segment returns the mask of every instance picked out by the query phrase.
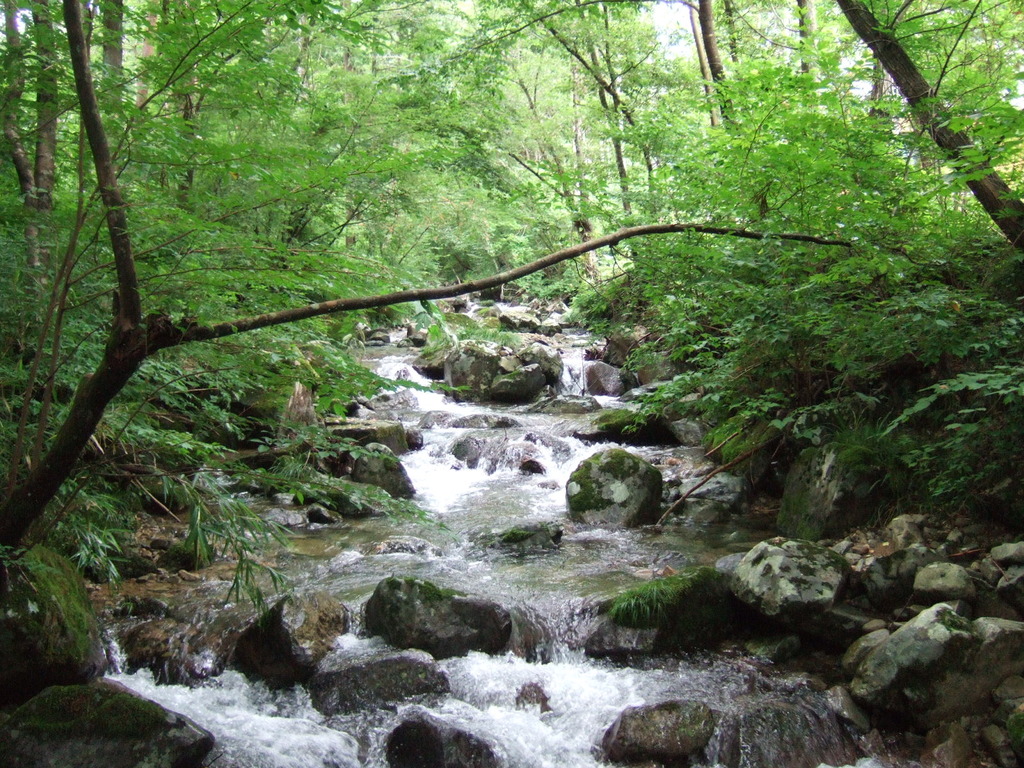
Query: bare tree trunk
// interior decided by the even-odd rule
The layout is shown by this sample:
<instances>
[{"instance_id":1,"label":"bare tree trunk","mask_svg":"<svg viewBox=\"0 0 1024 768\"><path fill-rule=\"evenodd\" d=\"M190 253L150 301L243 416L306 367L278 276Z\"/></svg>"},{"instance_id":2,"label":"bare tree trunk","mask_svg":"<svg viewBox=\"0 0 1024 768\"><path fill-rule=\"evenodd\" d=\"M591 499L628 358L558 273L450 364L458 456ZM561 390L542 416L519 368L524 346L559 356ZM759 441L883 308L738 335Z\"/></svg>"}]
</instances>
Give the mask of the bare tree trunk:
<instances>
[{"instance_id":1,"label":"bare tree trunk","mask_svg":"<svg viewBox=\"0 0 1024 768\"><path fill-rule=\"evenodd\" d=\"M721 84L726 78L726 73L717 44L713 11L712 0L699 0L698 11L699 26L708 68L715 84ZM721 118L723 122L728 122L728 104L726 99L722 98L721 90L715 88Z\"/></svg>"},{"instance_id":2,"label":"bare tree trunk","mask_svg":"<svg viewBox=\"0 0 1024 768\"><path fill-rule=\"evenodd\" d=\"M123 21L124 15L123 0L104 0L101 9L102 23L104 32L103 39L103 60L105 65L112 74L119 75L123 70L123 60L124 56L123 41Z\"/></svg>"},{"instance_id":3,"label":"bare tree trunk","mask_svg":"<svg viewBox=\"0 0 1024 768\"><path fill-rule=\"evenodd\" d=\"M969 134L964 131L952 131L942 117L942 106L933 88L924 78L893 32L883 27L861 0L836 0L839 6L855 31L877 57L936 144L954 161L958 162L972 173L966 185L1015 249L1024 251L1024 203L1009 187L988 161L964 163L962 160L965 150L973 149L975 145Z\"/></svg>"},{"instance_id":4,"label":"bare tree trunk","mask_svg":"<svg viewBox=\"0 0 1024 768\"><path fill-rule=\"evenodd\" d=\"M813 41L817 31L817 18L815 0L797 0L798 25L800 41L801 69L804 73L810 73L813 69Z\"/></svg>"},{"instance_id":5,"label":"bare tree trunk","mask_svg":"<svg viewBox=\"0 0 1024 768\"><path fill-rule=\"evenodd\" d=\"M704 90L710 104L710 123L713 128L722 125L717 105L712 102L714 92L713 79L707 58L696 10L691 6L689 10L689 14L699 66L704 84Z\"/></svg>"}]
</instances>

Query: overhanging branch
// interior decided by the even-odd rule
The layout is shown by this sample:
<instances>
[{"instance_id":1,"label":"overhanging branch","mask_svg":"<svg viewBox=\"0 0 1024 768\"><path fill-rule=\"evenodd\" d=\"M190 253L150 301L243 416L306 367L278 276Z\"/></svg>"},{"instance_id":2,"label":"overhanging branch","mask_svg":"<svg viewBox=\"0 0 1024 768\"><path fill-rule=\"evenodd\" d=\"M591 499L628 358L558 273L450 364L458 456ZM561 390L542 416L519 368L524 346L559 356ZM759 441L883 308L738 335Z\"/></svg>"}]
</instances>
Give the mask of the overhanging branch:
<instances>
[{"instance_id":1,"label":"overhanging branch","mask_svg":"<svg viewBox=\"0 0 1024 768\"><path fill-rule=\"evenodd\" d=\"M638 237L692 232L757 240L780 240L802 242L826 246L851 247L850 241L797 233L766 233L737 228L718 227L696 223L665 223L630 227L562 249L522 266L473 281L445 285L440 287L412 289L366 297L340 299L244 318L229 322L205 326L194 325L179 331L173 331L165 325L161 328L150 328L150 350L191 342L217 339L245 332L315 317L343 312L388 306L407 302L444 299L484 290L508 283L576 257Z\"/></svg>"}]
</instances>

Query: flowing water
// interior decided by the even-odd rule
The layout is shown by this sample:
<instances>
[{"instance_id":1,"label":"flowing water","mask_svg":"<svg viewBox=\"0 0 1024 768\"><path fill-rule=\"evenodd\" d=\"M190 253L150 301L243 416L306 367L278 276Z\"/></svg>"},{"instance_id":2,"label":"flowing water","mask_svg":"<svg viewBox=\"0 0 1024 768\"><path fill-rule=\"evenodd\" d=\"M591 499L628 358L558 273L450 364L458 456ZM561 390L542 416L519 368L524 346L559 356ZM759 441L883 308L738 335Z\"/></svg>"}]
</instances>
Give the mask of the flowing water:
<instances>
[{"instance_id":1,"label":"flowing water","mask_svg":"<svg viewBox=\"0 0 1024 768\"><path fill-rule=\"evenodd\" d=\"M436 393L407 390L391 415L411 425L424 424L424 446L402 459L418 492L415 501L430 513L430 520L367 518L296 534L281 564L294 591L327 590L356 610L382 578L415 576L499 601L536 630L517 655L489 656L479 653L440 662L451 682L452 694L429 708L436 715L485 739L509 768L582 768L601 765L599 745L604 732L624 707L673 699L700 699L722 715L703 764L763 768L789 764L797 752L834 764L853 762L852 738L804 678L768 675L751 659L708 656L654 659L633 667L586 658L580 647L593 625L598 601L649 578L659 568L712 563L724 554L743 551L770 534L735 519L716 524L676 522L657 529L616 530L572 525L565 517L565 480L581 459L605 446L586 445L570 436L583 417L531 414L522 409L457 404ZM197 687L155 685L149 672L117 675L124 684L190 717L217 735L219 759L213 765L235 768L379 768L385 765L383 741L405 713L421 704L328 719L313 709L303 688L274 692L232 670ZM560 548L519 556L489 546L495 533L526 523L557 523L565 528ZM708 470L698 450L635 449L662 463L670 452L672 472L697 475ZM423 381L408 365L408 357L389 347L366 362L390 378ZM516 705L517 692L528 683L539 684L549 699L550 711ZM340 637L337 646L358 654L383 644L356 632ZM583 352L571 349L562 387L579 389ZM380 542L400 537L420 539L410 552L376 553ZM484 428L452 426L467 416L507 417L502 427ZM451 453L469 438L480 456L472 469ZM544 473L522 474L523 458L530 458ZM861 760L862 768L880 768L881 763Z\"/></svg>"}]
</instances>

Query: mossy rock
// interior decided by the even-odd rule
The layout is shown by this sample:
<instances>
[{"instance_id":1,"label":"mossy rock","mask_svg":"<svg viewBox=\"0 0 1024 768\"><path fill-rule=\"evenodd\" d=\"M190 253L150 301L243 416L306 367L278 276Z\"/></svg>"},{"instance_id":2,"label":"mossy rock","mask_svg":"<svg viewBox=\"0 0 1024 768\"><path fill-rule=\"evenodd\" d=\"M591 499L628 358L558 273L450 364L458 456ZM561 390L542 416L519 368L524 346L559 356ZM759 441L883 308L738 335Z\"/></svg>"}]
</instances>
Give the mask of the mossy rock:
<instances>
[{"instance_id":1,"label":"mossy rock","mask_svg":"<svg viewBox=\"0 0 1024 768\"><path fill-rule=\"evenodd\" d=\"M0 729L0 741L6 744L5 759L24 768L48 768L55 765L102 765L108 768L199 768L214 745L213 736L189 720L133 693L120 684L101 679L87 685L51 686L17 709Z\"/></svg>"},{"instance_id":2,"label":"mossy rock","mask_svg":"<svg viewBox=\"0 0 1024 768\"><path fill-rule=\"evenodd\" d=\"M659 519L662 487L661 473L647 461L624 450L615 448L602 451L586 459L573 471L566 486L567 503L569 515L575 521L593 524L611 524L629 527L655 523Z\"/></svg>"},{"instance_id":3,"label":"mossy rock","mask_svg":"<svg viewBox=\"0 0 1024 768\"><path fill-rule=\"evenodd\" d=\"M1009 716L1006 725L1010 743L1015 753L1019 759L1024 760L1024 711L1016 711Z\"/></svg>"},{"instance_id":4,"label":"mossy rock","mask_svg":"<svg viewBox=\"0 0 1024 768\"><path fill-rule=\"evenodd\" d=\"M36 546L10 566L10 591L0 598L0 656L4 661L0 673L0 704L24 702L47 686L87 682L104 671L106 663L98 625L81 576L69 560L44 547Z\"/></svg>"},{"instance_id":5,"label":"mossy rock","mask_svg":"<svg viewBox=\"0 0 1024 768\"><path fill-rule=\"evenodd\" d=\"M643 415L629 408L611 408L600 411L593 421L596 432L596 439L606 441L610 440L635 445L671 445L676 443L675 437L659 417L652 414Z\"/></svg>"},{"instance_id":6,"label":"mossy rock","mask_svg":"<svg viewBox=\"0 0 1024 768\"><path fill-rule=\"evenodd\" d=\"M563 533L562 528L554 524L538 523L513 527L493 536L488 543L489 547L501 549L520 555L558 549Z\"/></svg>"},{"instance_id":7,"label":"mossy rock","mask_svg":"<svg viewBox=\"0 0 1024 768\"><path fill-rule=\"evenodd\" d=\"M710 566L693 566L674 575L654 580L630 589L616 597L609 608L609 616L616 625L636 629L656 629L655 645L656 651L679 651L710 646L725 638L733 626L733 608L726 576Z\"/></svg>"}]
</instances>

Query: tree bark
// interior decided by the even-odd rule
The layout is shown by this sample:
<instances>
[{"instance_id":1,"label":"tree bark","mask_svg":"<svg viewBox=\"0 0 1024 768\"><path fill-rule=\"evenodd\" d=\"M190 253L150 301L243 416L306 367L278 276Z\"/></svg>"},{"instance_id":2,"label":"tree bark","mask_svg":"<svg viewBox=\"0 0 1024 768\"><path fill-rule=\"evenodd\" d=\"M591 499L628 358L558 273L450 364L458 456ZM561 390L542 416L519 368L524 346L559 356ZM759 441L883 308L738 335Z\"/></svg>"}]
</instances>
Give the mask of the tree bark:
<instances>
[{"instance_id":1,"label":"tree bark","mask_svg":"<svg viewBox=\"0 0 1024 768\"><path fill-rule=\"evenodd\" d=\"M704 90L710 104L710 126L715 127L721 126L721 120L718 111L718 107L712 101L714 91L712 74L708 63L696 10L691 6L688 11L700 70L704 86Z\"/></svg>"},{"instance_id":2,"label":"tree bark","mask_svg":"<svg viewBox=\"0 0 1024 768\"><path fill-rule=\"evenodd\" d=\"M810 73L813 69L813 39L817 31L817 18L815 0L797 0L798 26L800 41L801 69L804 73Z\"/></svg>"},{"instance_id":3,"label":"tree bark","mask_svg":"<svg viewBox=\"0 0 1024 768\"><path fill-rule=\"evenodd\" d=\"M966 184L981 205L1014 248L1024 251L1024 204L987 160L980 162L964 162L964 151L975 147L968 132L951 130L943 119L943 106L934 89L926 80L891 30L884 28L861 0L835 0L857 34L872 51L882 65L931 137L949 158L969 174Z\"/></svg>"}]
</instances>

